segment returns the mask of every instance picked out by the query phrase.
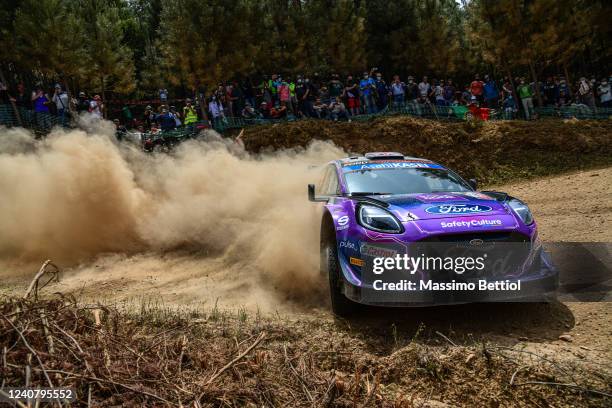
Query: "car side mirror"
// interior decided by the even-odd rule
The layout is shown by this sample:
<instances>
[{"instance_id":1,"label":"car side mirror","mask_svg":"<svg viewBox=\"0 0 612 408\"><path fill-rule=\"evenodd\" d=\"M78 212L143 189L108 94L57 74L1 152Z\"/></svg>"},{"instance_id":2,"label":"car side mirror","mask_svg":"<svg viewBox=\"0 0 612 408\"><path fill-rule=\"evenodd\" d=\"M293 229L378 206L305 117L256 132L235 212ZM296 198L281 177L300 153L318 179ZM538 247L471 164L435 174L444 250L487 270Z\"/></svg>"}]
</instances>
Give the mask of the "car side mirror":
<instances>
[{"instance_id":1,"label":"car side mirror","mask_svg":"<svg viewBox=\"0 0 612 408\"><path fill-rule=\"evenodd\" d=\"M477 180L473 178L474 179L469 179L468 184L475 190L477 190L477 185L478 187Z\"/></svg>"},{"instance_id":2,"label":"car side mirror","mask_svg":"<svg viewBox=\"0 0 612 408\"><path fill-rule=\"evenodd\" d=\"M308 197L309 201L316 202L327 202L329 198L325 197L317 197L315 193L315 185L313 184L308 184Z\"/></svg>"}]
</instances>

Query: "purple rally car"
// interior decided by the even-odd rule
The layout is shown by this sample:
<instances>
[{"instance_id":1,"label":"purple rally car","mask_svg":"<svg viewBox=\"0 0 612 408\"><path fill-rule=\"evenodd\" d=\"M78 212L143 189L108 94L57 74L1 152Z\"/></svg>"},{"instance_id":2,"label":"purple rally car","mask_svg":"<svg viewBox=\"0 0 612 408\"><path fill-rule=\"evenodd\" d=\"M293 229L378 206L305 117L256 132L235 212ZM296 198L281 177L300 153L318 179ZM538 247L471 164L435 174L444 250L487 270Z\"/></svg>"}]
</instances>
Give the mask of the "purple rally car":
<instances>
[{"instance_id":1,"label":"purple rally car","mask_svg":"<svg viewBox=\"0 0 612 408\"><path fill-rule=\"evenodd\" d=\"M502 192L477 192L475 180L466 181L451 170L430 160L415 158L392 152L378 152L332 161L326 165L319 185L308 185L309 200L325 202L321 224L321 271L329 277L332 309L337 315L349 315L354 311L356 303L397 306L450 304L507 299L532 293L554 293L558 284L558 274L541 246L535 222L529 209L523 202ZM529 255L521 259L520 266L511 270L505 269L502 275L490 276L463 274L443 277L439 271L418 272L414 277L425 283L425 289L413 286L390 300L378 296L381 292L372 290L381 281L373 281L366 277L366 265L373 256L392 257L397 254L392 245L426 244L436 245L449 244L463 246L471 249L497 243L521 245L528 248ZM458 282L471 285L470 280L485 279L508 282L521 281L520 291L513 293L506 291L453 291ZM447 282L449 290L431 291L432 279Z\"/></svg>"}]
</instances>

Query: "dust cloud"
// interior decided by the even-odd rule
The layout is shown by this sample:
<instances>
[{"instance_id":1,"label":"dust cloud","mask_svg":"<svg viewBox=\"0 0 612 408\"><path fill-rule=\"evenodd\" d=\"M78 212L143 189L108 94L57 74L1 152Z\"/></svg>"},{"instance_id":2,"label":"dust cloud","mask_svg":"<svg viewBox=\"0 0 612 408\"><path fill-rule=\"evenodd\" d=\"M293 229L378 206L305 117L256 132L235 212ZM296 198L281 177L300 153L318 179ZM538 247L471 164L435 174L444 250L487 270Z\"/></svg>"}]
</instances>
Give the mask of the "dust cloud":
<instances>
[{"instance_id":1,"label":"dust cloud","mask_svg":"<svg viewBox=\"0 0 612 408\"><path fill-rule=\"evenodd\" d=\"M258 155L249 154L239 143L210 131L198 140L185 142L170 154L146 154L135 145L115 143L112 124L101 122L97 124L88 123L84 130L55 130L47 138L36 141L26 130L0 129L0 276L9 280L33 272L31 266L49 258L68 270L63 285L73 289L80 287L97 297L120 295L124 298L157 292L170 302L186 303L216 298L220 301L262 305L271 303L270 297L308 298L318 284L318 207L306 200L306 185L318 178L320 171L311 167L343 155L343 151L328 143L316 142L305 148Z\"/></svg>"}]
</instances>

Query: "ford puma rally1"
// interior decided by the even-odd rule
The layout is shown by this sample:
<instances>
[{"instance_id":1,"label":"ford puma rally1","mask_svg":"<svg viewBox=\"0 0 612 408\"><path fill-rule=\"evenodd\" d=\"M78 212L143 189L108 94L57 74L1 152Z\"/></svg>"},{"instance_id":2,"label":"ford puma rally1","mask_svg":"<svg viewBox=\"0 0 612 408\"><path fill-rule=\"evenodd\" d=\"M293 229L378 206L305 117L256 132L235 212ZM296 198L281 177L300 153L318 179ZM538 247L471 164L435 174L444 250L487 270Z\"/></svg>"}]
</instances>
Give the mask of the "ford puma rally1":
<instances>
[{"instance_id":1,"label":"ford puma rally1","mask_svg":"<svg viewBox=\"0 0 612 408\"><path fill-rule=\"evenodd\" d=\"M415 158L392 152L378 152L331 161L326 165L318 185L308 185L309 200L324 203L322 210L320 243L321 249L321 272L328 276L333 312L338 315L349 315L354 312L357 303L388 306L420 306L488 301L502 301L554 294L558 285L558 274L540 242L535 221L527 205L520 200L502 192L492 191L476 191L476 180L466 181L450 169L430 160ZM406 256L412 256L412 269L398 269L399 261L406 260ZM383 263L392 269L381 272Z\"/></svg>"}]
</instances>

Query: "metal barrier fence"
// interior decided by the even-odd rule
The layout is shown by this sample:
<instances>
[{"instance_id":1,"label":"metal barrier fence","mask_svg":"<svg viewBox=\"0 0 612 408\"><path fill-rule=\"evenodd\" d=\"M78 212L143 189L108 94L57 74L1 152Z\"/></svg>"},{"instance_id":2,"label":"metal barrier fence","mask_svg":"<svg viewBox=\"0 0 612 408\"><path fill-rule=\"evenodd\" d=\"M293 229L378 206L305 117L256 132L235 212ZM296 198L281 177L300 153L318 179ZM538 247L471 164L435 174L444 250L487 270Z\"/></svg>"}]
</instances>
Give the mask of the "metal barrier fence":
<instances>
[{"instance_id":1,"label":"metal barrier fence","mask_svg":"<svg viewBox=\"0 0 612 408\"><path fill-rule=\"evenodd\" d=\"M445 121L456 121L469 120L480 117L464 105L450 106L443 106L408 102L401 104L391 104L377 113L350 116L351 121L366 121L375 117L399 115L403 115ZM612 108L590 108L585 105L571 105L563 107L536 107L532 113L532 117L566 119L571 118L604 120L612 118ZM53 127L58 126L70 127L71 119L69 115L59 116L48 113L34 111L22 108L18 108L22 126L33 130L37 133L48 133ZM290 114L286 117L281 119L250 118L234 117L216 118L212 123L215 130L222 132L227 130L265 124L269 124L308 120L331 120L327 118L297 118ZM19 121L12 106L8 104L0 104L0 125L11 127L20 126ZM511 120L522 119L522 113L502 109L486 111L487 120ZM193 129L180 129L173 132L173 136L191 134ZM206 125L201 121L199 125Z\"/></svg>"},{"instance_id":2,"label":"metal barrier fence","mask_svg":"<svg viewBox=\"0 0 612 408\"><path fill-rule=\"evenodd\" d=\"M11 104L0 104L0 125L11 127L21 126L32 130L36 133L47 133L55 126L70 127L71 118L69 114L61 115L56 115L45 112L38 112L20 107L17 107L19 116L18 118Z\"/></svg>"},{"instance_id":3,"label":"metal barrier fence","mask_svg":"<svg viewBox=\"0 0 612 408\"><path fill-rule=\"evenodd\" d=\"M376 117L402 115L445 121L457 121L470 120L473 116L468 108L464 105L450 106L441 106L430 104L406 103L399 106L391 105L376 113L370 114L363 114L350 117L352 121L367 121ZM565 107L543 107L533 108L532 117L568 119L572 118L581 119L604 120L612 118L612 108L599 108L592 109L584 105L573 105ZM227 117L213 121L213 127L220 132L230 129L242 128L255 125L275 123L281 123L305 120L330 120L313 118L300 119L290 116L280 119L265 119L261 118L247 119L239 117ZM523 120L522 113L497 109L490 112L487 120Z\"/></svg>"}]
</instances>

